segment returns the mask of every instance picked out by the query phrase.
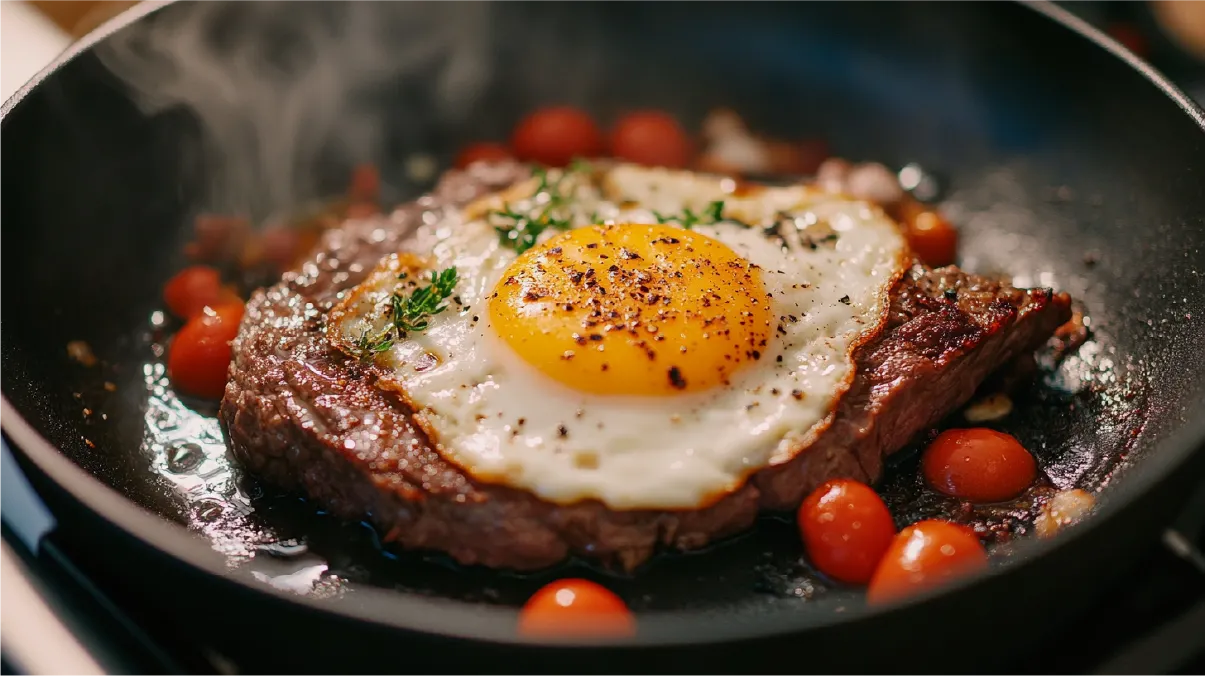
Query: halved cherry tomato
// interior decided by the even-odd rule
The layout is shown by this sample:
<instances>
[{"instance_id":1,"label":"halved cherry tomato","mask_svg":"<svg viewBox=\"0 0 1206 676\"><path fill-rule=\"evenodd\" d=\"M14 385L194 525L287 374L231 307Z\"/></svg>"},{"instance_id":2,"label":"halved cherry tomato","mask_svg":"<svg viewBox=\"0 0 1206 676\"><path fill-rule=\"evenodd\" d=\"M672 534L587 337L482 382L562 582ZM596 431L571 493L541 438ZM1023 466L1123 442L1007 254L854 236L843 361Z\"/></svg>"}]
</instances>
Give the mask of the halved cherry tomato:
<instances>
[{"instance_id":1,"label":"halved cherry tomato","mask_svg":"<svg viewBox=\"0 0 1206 676\"><path fill-rule=\"evenodd\" d=\"M610 144L611 154L620 159L644 165L680 168L687 166L691 158L692 144L686 133L676 119L666 113L658 111L639 111L625 115L615 125L611 133Z\"/></svg>"},{"instance_id":2,"label":"halved cherry tomato","mask_svg":"<svg viewBox=\"0 0 1206 676\"><path fill-rule=\"evenodd\" d=\"M821 572L840 581L853 584L866 584L871 578L881 558L891 543L896 532L892 517L887 507L875 491L865 484L850 479L837 479L825 483L806 498L799 509L798 522L808 557Z\"/></svg>"},{"instance_id":3,"label":"halved cherry tomato","mask_svg":"<svg viewBox=\"0 0 1206 676\"><path fill-rule=\"evenodd\" d=\"M951 496L975 502L997 502L1013 498L1021 494L1036 479L1037 469L1034 457L1011 435L985 428L950 429L939 435L924 451L922 462L924 479L935 489Z\"/></svg>"},{"instance_id":4,"label":"halved cherry tomato","mask_svg":"<svg viewBox=\"0 0 1206 676\"><path fill-rule=\"evenodd\" d=\"M604 144L602 134L594 120L585 112L575 108L563 106L537 110L520 121L513 132L511 145L517 157L522 160L533 161L556 167L568 165L574 158L596 156L601 153Z\"/></svg>"},{"instance_id":5,"label":"halved cherry tomato","mask_svg":"<svg viewBox=\"0 0 1206 676\"><path fill-rule=\"evenodd\" d=\"M510 159L513 157L509 149L502 144L491 142L480 142L465 146L457 156L455 167L463 169L478 161L498 161Z\"/></svg>"},{"instance_id":6,"label":"halved cherry tomato","mask_svg":"<svg viewBox=\"0 0 1206 676\"><path fill-rule=\"evenodd\" d=\"M872 604L886 603L937 587L959 577L984 569L987 565L987 555L981 543L968 528L940 520L925 520L907 527L896 536L872 577L867 594L867 601Z\"/></svg>"},{"instance_id":7,"label":"halved cherry tomato","mask_svg":"<svg viewBox=\"0 0 1206 676\"><path fill-rule=\"evenodd\" d=\"M931 267L941 267L954 263L957 253L958 233L948 221L936 212L924 210L912 216L907 222L906 237L911 248L925 264Z\"/></svg>"},{"instance_id":8,"label":"halved cherry tomato","mask_svg":"<svg viewBox=\"0 0 1206 676\"><path fill-rule=\"evenodd\" d=\"M237 295L230 289L222 285L219 273L215 268L197 265L185 268L170 279L164 286L164 300L169 310L175 315L183 319L190 319L201 313L203 308L207 306L211 307L239 300Z\"/></svg>"},{"instance_id":9,"label":"halved cherry tomato","mask_svg":"<svg viewBox=\"0 0 1206 676\"><path fill-rule=\"evenodd\" d=\"M364 163L355 167L349 183L348 196L354 201L374 201L378 198L380 187L380 176L378 168L374 164Z\"/></svg>"},{"instance_id":10,"label":"halved cherry tomato","mask_svg":"<svg viewBox=\"0 0 1206 676\"><path fill-rule=\"evenodd\" d=\"M634 633L635 623L632 613L618 596L596 583L581 579L565 579L548 584L536 592L521 609L519 629L522 634L530 636L561 637L572 637L626 636Z\"/></svg>"},{"instance_id":11,"label":"halved cherry tomato","mask_svg":"<svg viewBox=\"0 0 1206 676\"><path fill-rule=\"evenodd\" d=\"M185 393L210 399L220 399L224 392L231 355L230 341L236 337L244 308L243 303L233 303L211 308L207 308L199 315L189 320L173 338L168 355L168 375L174 385Z\"/></svg>"}]
</instances>

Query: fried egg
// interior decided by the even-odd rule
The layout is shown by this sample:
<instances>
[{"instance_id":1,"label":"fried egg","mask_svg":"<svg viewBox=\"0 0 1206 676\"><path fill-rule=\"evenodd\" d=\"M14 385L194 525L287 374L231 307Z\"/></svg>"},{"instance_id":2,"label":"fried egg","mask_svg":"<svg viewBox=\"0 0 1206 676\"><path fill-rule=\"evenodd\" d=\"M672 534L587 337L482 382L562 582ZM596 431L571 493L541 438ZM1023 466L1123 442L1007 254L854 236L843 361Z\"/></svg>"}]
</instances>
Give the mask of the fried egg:
<instances>
[{"instance_id":1,"label":"fried egg","mask_svg":"<svg viewBox=\"0 0 1206 676\"><path fill-rule=\"evenodd\" d=\"M888 311L888 292L906 268L907 248L898 227L875 206L804 186L742 187L729 178L619 164L542 173L463 208L430 213L406 250L386 257L362 284L348 291L327 318L328 339L347 354L372 363L380 385L406 400L437 451L477 480L519 488L558 504L594 499L614 509L698 509L739 488L751 473L801 454L828 425L833 409L854 378L854 350L882 326ZM440 295L431 288L450 281L448 269L456 269L455 283L435 312L403 321L404 332L389 334L409 298Z\"/></svg>"}]
</instances>

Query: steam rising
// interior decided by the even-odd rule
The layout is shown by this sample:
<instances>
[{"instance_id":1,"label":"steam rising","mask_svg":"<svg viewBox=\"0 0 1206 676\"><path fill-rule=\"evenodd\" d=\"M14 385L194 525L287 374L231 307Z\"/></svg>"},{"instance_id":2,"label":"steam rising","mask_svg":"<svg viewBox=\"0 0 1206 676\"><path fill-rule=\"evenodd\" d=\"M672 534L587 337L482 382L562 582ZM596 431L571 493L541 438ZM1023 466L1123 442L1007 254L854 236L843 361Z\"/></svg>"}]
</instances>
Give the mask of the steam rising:
<instances>
[{"instance_id":1,"label":"steam rising","mask_svg":"<svg viewBox=\"0 0 1206 676\"><path fill-rule=\"evenodd\" d=\"M379 96L399 91L417 91L428 104L411 112L416 130L431 125L431 117L454 121L466 112L490 75L488 34L489 4L452 2L226 3L199 2L171 6L103 41L96 51L105 66L130 87L140 108L149 115L184 109L196 117L201 129L202 167L211 184L206 208L261 217L285 210L316 196L322 165L343 166L382 159L388 129L411 124L406 108L380 106Z\"/></svg>"}]
</instances>

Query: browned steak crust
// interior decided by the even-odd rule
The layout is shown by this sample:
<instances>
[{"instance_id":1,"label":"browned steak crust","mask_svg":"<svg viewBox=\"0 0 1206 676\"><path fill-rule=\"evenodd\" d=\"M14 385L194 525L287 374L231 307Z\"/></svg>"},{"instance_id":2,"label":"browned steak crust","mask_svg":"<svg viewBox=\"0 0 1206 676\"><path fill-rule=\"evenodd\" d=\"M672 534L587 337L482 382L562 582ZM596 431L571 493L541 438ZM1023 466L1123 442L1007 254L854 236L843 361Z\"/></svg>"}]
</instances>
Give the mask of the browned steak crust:
<instances>
[{"instance_id":1,"label":"browned steak crust","mask_svg":"<svg viewBox=\"0 0 1206 676\"><path fill-rule=\"evenodd\" d=\"M749 527L760 509L792 509L823 480L841 476L872 482L880 477L883 459L967 400L989 372L1016 356L1036 348L1070 317L1069 297L1046 290L1021 290L948 268L933 271L916 265L893 289L890 318L882 333L857 351L858 375L836 409L831 425L810 448L784 464L760 470L739 490L702 509L675 511L613 511L594 500L560 507L513 488L475 482L432 449L399 400L375 386L370 371L331 348L324 337L324 316L340 292L360 282L383 255L398 250L427 210L443 205L462 205L481 194L510 184L527 171L514 164L450 173L433 194L395 212L388 220L352 222L327 234L310 260L272 287L253 294L238 336L221 414L234 456L246 469L272 483L302 492L341 517L372 520L387 540L411 548L445 551L462 563L530 570L554 564L572 553L631 571L660 547L692 549Z\"/></svg>"}]
</instances>

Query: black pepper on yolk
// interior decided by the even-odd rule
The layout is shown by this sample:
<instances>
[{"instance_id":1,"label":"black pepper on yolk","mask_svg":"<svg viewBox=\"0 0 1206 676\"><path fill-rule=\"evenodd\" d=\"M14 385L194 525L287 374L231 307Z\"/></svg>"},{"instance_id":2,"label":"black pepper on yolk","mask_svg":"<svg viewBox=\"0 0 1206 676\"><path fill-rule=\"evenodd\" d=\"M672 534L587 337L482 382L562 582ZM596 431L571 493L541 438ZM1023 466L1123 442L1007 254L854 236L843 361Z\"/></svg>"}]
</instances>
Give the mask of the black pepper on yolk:
<instances>
[{"instance_id":1,"label":"black pepper on yolk","mask_svg":"<svg viewBox=\"0 0 1206 676\"><path fill-rule=\"evenodd\" d=\"M489 299L490 320L497 334L528 363L546 375L576 390L597 394L668 395L707 389L727 382L735 372L765 354L771 333L771 308L759 269L717 240L692 231L665 225L626 224L573 229L523 253L509 266Z\"/></svg>"}]
</instances>

